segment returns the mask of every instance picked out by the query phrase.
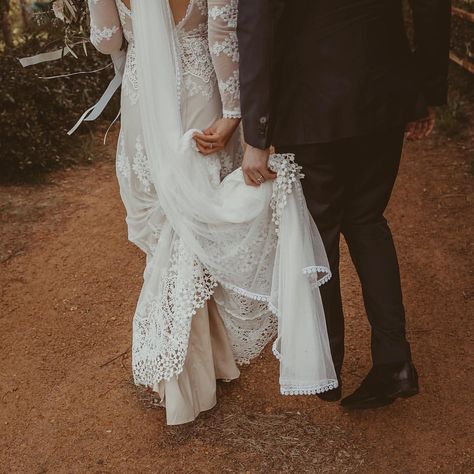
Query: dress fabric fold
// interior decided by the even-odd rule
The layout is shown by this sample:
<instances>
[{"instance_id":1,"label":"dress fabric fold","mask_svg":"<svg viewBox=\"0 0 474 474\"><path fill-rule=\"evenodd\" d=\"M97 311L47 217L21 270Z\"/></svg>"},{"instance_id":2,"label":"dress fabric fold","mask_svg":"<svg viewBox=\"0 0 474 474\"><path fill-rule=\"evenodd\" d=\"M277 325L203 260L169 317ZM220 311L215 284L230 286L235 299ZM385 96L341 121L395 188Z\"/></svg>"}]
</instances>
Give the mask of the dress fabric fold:
<instances>
[{"instance_id":1,"label":"dress fabric fold","mask_svg":"<svg viewBox=\"0 0 474 474\"><path fill-rule=\"evenodd\" d=\"M167 424L172 425L178 425L194 421L199 414L213 408L216 404L216 379L228 382L238 378L240 374L234 359L231 345L228 339L226 330L215 304L211 298L206 306L197 312L192 321L187 354L182 372L168 381L161 381L153 388L161 397L161 403L166 409Z\"/></svg>"},{"instance_id":2,"label":"dress fabric fold","mask_svg":"<svg viewBox=\"0 0 474 474\"><path fill-rule=\"evenodd\" d=\"M338 386L331 358L319 288L331 275L318 231L307 210L301 188L299 168L291 155L272 156L269 164L278 174L278 179L256 188L246 186L240 166L243 154L242 139L238 131L223 151L205 158L195 150L192 133L207 129L218 117L239 117L238 50L236 33L238 0L191 0L186 17L175 26L168 1L139 0L132 2L132 12L119 0L115 0L120 18L120 29L128 43L122 90L122 121L117 153L117 171L122 199L126 208L129 238L147 254L143 285L133 322L132 364L135 382L159 392L166 410L168 424L184 424L215 405L216 379L234 380L240 374L235 363L248 363L257 356L270 341L274 340L273 351L280 361L280 389L283 394L315 394ZM114 28L108 24L95 26L94 33L101 43ZM91 12L96 4L110 0L95 0L90 3Z\"/></svg>"}]
</instances>

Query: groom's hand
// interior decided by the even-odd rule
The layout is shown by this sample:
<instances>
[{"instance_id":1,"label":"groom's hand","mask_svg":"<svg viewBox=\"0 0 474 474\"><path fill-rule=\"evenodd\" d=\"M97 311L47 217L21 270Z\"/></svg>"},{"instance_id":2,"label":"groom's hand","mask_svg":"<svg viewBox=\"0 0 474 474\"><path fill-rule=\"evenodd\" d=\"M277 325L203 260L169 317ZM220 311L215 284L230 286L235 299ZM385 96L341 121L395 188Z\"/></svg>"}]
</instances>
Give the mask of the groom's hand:
<instances>
[{"instance_id":1,"label":"groom's hand","mask_svg":"<svg viewBox=\"0 0 474 474\"><path fill-rule=\"evenodd\" d=\"M247 144L242 164L242 169L244 177L245 183L250 186L258 187L266 181L276 179L277 174L268 169L268 161L270 154L270 149L262 150Z\"/></svg>"},{"instance_id":2,"label":"groom's hand","mask_svg":"<svg viewBox=\"0 0 474 474\"><path fill-rule=\"evenodd\" d=\"M406 130L406 138L410 140L419 140L428 137L432 132L436 123L436 111L434 107L428 107L428 115L427 117L417 121L408 123Z\"/></svg>"}]
</instances>

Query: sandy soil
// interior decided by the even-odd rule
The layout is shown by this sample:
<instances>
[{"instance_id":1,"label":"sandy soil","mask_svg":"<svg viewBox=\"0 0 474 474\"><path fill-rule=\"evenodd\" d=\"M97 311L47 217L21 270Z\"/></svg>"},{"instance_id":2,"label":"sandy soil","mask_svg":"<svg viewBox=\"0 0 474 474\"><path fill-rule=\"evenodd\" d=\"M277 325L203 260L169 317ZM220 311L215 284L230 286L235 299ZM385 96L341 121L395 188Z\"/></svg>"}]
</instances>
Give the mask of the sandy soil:
<instances>
[{"instance_id":1,"label":"sandy soil","mask_svg":"<svg viewBox=\"0 0 474 474\"><path fill-rule=\"evenodd\" d=\"M50 184L42 187L0 188L0 285L1 289L0 338L0 473L56 473L258 473L262 472L461 473L474 472L472 456L473 330L472 323L474 294L472 249L474 193L472 175L473 140L451 141L441 140L408 146L389 214L399 250L408 316L409 336L420 375L421 395L375 411L347 413L336 404L326 404L315 398L283 397L278 394L278 365L268 351L246 369L239 381L220 387L218 406L190 426L166 428L163 412L131 383L129 353L132 314L141 283L143 257L126 239L123 209L119 199L110 149L98 148L98 154L106 156L92 167L65 171L53 175ZM346 394L355 388L370 368L368 324L365 317L357 280L344 248L343 281L348 328L347 357L343 375Z\"/></svg>"}]
</instances>

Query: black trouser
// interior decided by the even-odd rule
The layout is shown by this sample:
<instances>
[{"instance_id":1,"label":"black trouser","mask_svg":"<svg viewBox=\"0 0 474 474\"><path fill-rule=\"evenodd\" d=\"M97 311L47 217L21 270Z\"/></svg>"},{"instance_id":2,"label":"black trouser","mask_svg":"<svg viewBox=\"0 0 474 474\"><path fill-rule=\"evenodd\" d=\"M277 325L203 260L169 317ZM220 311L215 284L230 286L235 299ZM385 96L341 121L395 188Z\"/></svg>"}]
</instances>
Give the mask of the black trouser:
<instances>
[{"instance_id":1,"label":"black trouser","mask_svg":"<svg viewBox=\"0 0 474 474\"><path fill-rule=\"evenodd\" d=\"M356 137L325 144L304 145L278 148L278 152L296 153L296 161L302 166L305 177L302 181L308 207L320 231L327 253L333 276L329 282L321 287L333 360L338 374L341 370L344 356L344 317L341 297L339 267L340 249L340 233L344 235L354 264L361 282L365 307L372 330L372 358L374 365L395 363L411 360L411 355L405 332L405 313L403 305L398 261L390 229L384 215L398 173L403 143L403 131L398 130L362 137Z\"/></svg>"}]
</instances>

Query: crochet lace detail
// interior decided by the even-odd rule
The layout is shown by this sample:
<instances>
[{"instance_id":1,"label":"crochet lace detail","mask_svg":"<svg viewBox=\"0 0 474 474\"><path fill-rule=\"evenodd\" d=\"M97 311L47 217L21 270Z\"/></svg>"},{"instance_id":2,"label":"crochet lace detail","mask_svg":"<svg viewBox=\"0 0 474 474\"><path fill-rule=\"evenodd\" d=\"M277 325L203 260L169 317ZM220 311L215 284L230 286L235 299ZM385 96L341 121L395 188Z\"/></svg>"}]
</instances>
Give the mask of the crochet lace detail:
<instances>
[{"instance_id":1,"label":"crochet lace detail","mask_svg":"<svg viewBox=\"0 0 474 474\"><path fill-rule=\"evenodd\" d=\"M179 237L175 241L170 264L165 278L162 279L162 287L157 294L161 295L161 299L152 299L139 302L133 325L133 371L136 384L152 387L162 380L168 380L182 372L187 351L192 317L196 314L197 309L202 308L207 300L211 297L217 282L186 249Z\"/></svg>"}]
</instances>

